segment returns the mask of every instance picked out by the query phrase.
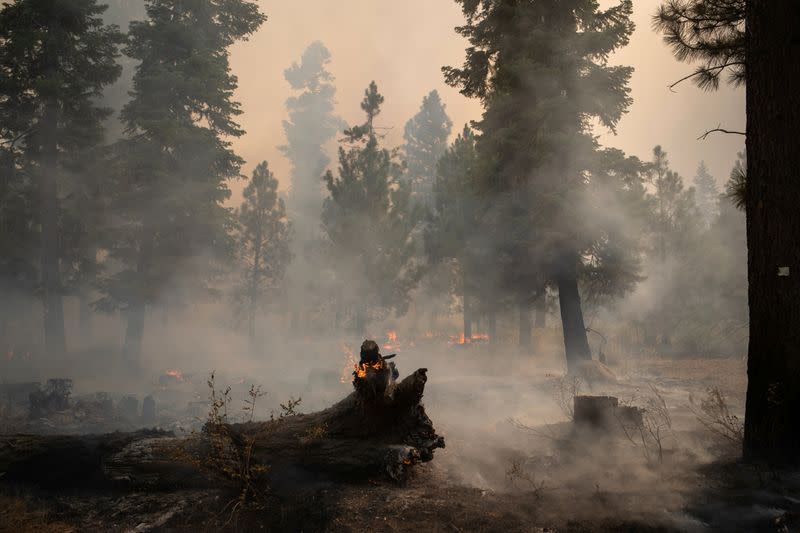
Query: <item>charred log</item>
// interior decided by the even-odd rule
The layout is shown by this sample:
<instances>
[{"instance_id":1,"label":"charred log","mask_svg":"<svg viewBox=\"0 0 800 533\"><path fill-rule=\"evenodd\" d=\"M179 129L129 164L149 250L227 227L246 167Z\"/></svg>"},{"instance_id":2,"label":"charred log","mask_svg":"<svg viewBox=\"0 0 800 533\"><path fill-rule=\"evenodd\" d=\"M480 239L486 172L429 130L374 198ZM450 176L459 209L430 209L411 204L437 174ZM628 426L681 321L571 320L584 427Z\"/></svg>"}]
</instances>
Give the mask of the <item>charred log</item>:
<instances>
[{"instance_id":1,"label":"charred log","mask_svg":"<svg viewBox=\"0 0 800 533\"><path fill-rule=\"evenodd\" d=\"M180 439L170 433L154 431L76 436L42 436L24 435L0 436L0 482L25 483L56 487L109 484L155 487L200 486L210 479L246 469L284 465L303 468L318 473L346 476L350 479L383 477L402 482L415 464L432 460L435 448L444 448L444 439L436 433L421 401L427 377L427 369L419 369L398 383L394 379L396 369L382 357L357 365L354 377L354 391L336 404L320 412L295 415L269 421L240 424L222 424Z\"/></svg>"}]
</instances>

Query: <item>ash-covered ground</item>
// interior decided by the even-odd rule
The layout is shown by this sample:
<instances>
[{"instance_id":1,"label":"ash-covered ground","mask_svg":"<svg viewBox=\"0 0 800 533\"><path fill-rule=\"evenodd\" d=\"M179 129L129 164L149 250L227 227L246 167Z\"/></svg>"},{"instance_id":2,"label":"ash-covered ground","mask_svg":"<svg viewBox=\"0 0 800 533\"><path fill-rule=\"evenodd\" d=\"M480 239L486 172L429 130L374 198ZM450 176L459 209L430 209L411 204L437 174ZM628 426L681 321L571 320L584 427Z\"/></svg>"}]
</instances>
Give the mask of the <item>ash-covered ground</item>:
<instances>
[{"instance_id":1,"label":"ash-covered ground","mask_svg":"<svg viewBox=\"0 0 800 533\"><path fill-rule=\"evenodd\" d=\"M424 403L438 433L445 436L447 448L437 451L433 462L417 466L411 479L401 487L378 478L358 483L286 469L268 473L267 499L257 504L236 506L237 491L225 487L153 492L72 490L3 483L0 529L71 531L410 531L794 531L798 526L800 477L737 463L746 378L744 361L737 358L675 358L610 355L606 366L595 362L577 376L566 377L555 343L557 336L541 330L535 357L476 338L472 344L432 337L406 341L392 332L383 339L383 354L394 353L402 377L422 366L429 369ZM349 393L355 341L300 341L284 348L286 356L227 367L221 358L218 368L169 367L137 380L95 375L75 375L67 405L30 417L30 405L6 399L2 433L99 433L155 427L181 434L199 430L208 415L211 371L216 389L232 388L228 415L233 421L251 416L242 407L252 384L267 393L256 401L255 419L281 415L281 403L301 398L298 413L325 409ZM575 395L615 396L621 405L641 408L643 423L594 428L573 424L572 399ZM154 413L142 412L145 397L154 404Z\"/></svg>"}]
</instances>

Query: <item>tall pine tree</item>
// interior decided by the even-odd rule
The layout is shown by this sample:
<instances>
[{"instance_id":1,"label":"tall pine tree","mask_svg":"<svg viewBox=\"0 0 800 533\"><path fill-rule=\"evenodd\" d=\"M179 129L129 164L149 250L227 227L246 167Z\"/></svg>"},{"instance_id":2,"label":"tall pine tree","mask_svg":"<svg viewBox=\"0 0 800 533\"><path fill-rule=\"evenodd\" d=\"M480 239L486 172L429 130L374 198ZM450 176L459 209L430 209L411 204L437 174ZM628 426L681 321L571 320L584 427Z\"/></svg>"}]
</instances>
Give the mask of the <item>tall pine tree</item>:
<instances>
[{"instance_id":1,"label":"tall pine tree","mask_svg":"<svg viewBox=\"0 0 800 533\"><path fill-rule=\"evenodd\" d=\"M139 62L133 80L131 99L121 112L128 137L118 145L113 226L110 254L124 266L105 281L103 305L125 310L127 321L124 351L127 362L137 364L144 334L146 306L154 304L169 286L190 295L209 290L208 277L214 273L215 260L229 258L234 250L230 234L233 221L231 211L222 204L231 195L226 181L238 177L242 160L231 150L229 138L244 134L234 118L242 112L232 98L237 82L229 67L229 47L253 33L265 19L254 2L239 0L183 2L147 0L147 20L132 23L126 54ZM206 254L208 268L191 268L190 261Z\"/></svg>"},{"instance_id":2,"label":"tall pine tree","mask_svg":"<svg viewBox=\"0 0 800 533\"><path fill-rule=\"evenodd\" d=\"M299 63L295 62L284 71L284 76L295 94L285 101L289 119L282 122L287 143L279 148L291 163L290 185L287 200L287 208L293 224L292 255L293 266L288 275L287 284L293 329L307 322L310 314L324 306L336 288L331 286L321 240L320 219L325 192L324 182L320 178L331 161L325 147L346 124L334 114L335 94L334 78L327 68L332 57L323 42L315 41L306 48Z\"/></svg>"},{"instance_id":3,"label":"tall pine tree","mask_svg":"<svg viewBox=\"0 0 800 533\"><path fill-rule=\"evenodd\" d=\"M471 325L475 317L472 308L476 299L476 277L485 273L478 270L475 242L476 232L480 223L483 204L475 181L477 177L477 155L475 134L466 124L463 130L441 157L437 166L437 173L432 189L433 202L431 222L426 226L425 239L426 252L432 265L453 260L458 274L458 282L452 287L462 302L464 339L470 339L472 335Z\"/></svg>"},{"instance_id":4,"label":"tall pine tree","mask_svg":"<svg viewBox=\"0 0 800 533\"><path fill-rule=\"evenodd\" d=\"M444 67L447 83L459 87L464 95L481 99L487 108L478 126L482 134L477 147L491 166L484 176L486 193L507 199L501 203L516 212L517 245L512 256L527 264L524 272L538 272L520 284L519 305L530 305L543 292L542 282L551 281L558 287L566 355L570 369L590 356L578 285L584 251L592 245L592 229L580 216L586 174L597 148L590 124L593 118L612 131L631 102L628 85L631 68L607 65L609 55L627 43L634 26L631 21L632 3L625 0L602 11L594 0L544 1L508 0L458 0L468 21L456 30L470 41L462 68Z\"/></svg>"},{"instance_id":5,"label":"tall pine tree","mask_svg":"<svg viewBox=\"0 0 800 533\"><path fill-rule=\"evenodd\" d=\"M96 104L104 87L113 82L121 73L116 61L122 37L116 26L105 26L101 16L105 8L93 0L54 1L16 0L3 6L0 16L0 117L3 140L15 157L10 176L19 176L16 171L23 171L38 192L40 235L40 289L44 307L44 331L46 350L51 357L66 351L62 296L64 289L62 282L63 236L60 228L64 213L62 199L64 186L70 187L70 181L80 179L79 175L69 174L66 169L89 148L102 141L102 122L110 112Z\"/></svg>"},{"instance_id":6,"label":"tall pine tree","mask_svg":"<svg viewBox=\"0 0 800 533\"><path fill-rule=\"evenodd\" d=\"M325 151L325 144L335 136L336 132L344 127L343 122L334 114L335 94L334 78L327 69L331 59L330 53L322 42L316 41L308 46L302 56L300 63L294 63L284 71L284 76L293 91L299 93L287 99L286 106L290 118L282 122L287 143L279 148L291 162L291 183L288 199L288 208L293 219L300 244L304 244L316 238L319 219L326 188L319 178L331 161Z\"/></svg>"},{"instance_id":7,"label":"tall pine tree","mask_svg":"<svg viewBox=\"0 0 800 533\"><path fill-rule=\"evenodd\" d=\"M419 112L406 123L404 133L403 155L407 168L407 176L412 184L412 192L416 199L429 206L431 202L431 194L434 180L436 176L436 167L439 160L444 154L447 147L447 141L452 128L452 123L437 91L434 90L424 97Z\"/></svg>"},{"instance_id":8,"label":"tall pine tree","mask_svg":"<svg viewBox=\"0 0 800 533\"><path fill-rule=\"evenodd\" d=\"M709 228L717 217L719 213L719 191L714 177L710 174L704 161L700 161L695 177L693 179L695 198L695 202L702 218L703 225L705 229Z\"/></svg>"},{"instance_id":9,"label":"tall pine tree","mask_svg":"<svg viewBox=\"0 0 800 533\"><path fill-rule=\"evenodd\" d=\"M276 294L290 259L290 227L287 217L283 199L279 198L277 190L278 183L265 161L257 166L243 192L244 199L237 213L238 230L237 234L238 253L242 271L242 279L236 294L241 314L245 318L251 346L255 346L256 334L255 324L257 313L267 305L267 296Z\"/></svg>"},{"instance_id":10,"label":"tall pine tree","mask_svg":"<svg viewBox=\"0 0 800 533\"><path fill-rule=\"evenodd\" d=\"M399 313L405 312L409 301L409 292L419 280L421 269L415 257L415 232L421 219L422 211L412 200L410 185L402 179L402 167L397 161L395 152L381 147L374 122L381 110L384 99L373 81L366 90L361 106L366 115L366 122L345 130L344 146L340 146L338 177L329 171L324 175L330 195L324 202L322 221L324 229L332 246L331 257L335 264L338 281L351 289L351 293L346 296L353 311L355 329L363 334L371 311L392 310Z\"/></svg>"}]
</instances>

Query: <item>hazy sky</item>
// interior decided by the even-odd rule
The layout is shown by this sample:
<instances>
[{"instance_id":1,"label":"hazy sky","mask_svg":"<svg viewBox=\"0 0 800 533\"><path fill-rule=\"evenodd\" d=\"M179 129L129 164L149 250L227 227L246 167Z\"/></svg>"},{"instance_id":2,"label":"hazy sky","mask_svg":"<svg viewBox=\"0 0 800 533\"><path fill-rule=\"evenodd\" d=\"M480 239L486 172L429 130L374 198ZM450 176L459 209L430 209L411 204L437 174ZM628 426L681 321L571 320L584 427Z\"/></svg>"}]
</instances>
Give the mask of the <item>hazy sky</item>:
<instances>
[{"instance_id":1,"label":"hazy sky","mask_svg":"<svg viewBox=\"0 0 800 533\"><path fill-rule=\"evenodd\" d=\"M339 0L258 0L269 19L252 39L233 48L232 67L239 80L238 96L244 113L239 119L247 134L235 142L235 148L247 161L245 172L266 158L284 188L288 183L288 163L276 148L284 142L281 121L286 118L284 103L290 92L282 71L299 58L306 46L315 40L322 40L334 56L329 69L336 78L338 113L350 124L363 120L359 105L367 85L374 78L386 100L377 124L391 128L385 140L390 147L401 144L404 123L418 110L422 97L434 88L441 93L457 134L464 123L480 117L480 105L445 85L440 69L444 65L459 65L463 62L465 41L452 30L464 21L459 6L452 0ZM659 0L636 0L634 17L637 27L629 46L615 56L614 62L635 67L631 85L634 104L620 123L616 137L600 130L602 142L648 160L653 146L660 143L667 152L672 165L690 183L700 160L704 160L720 185L725 182L744 140L742 136L715 134L703 141L697 139L705 130L719 126L737 130L744 129L744 90L725 88L713 93L704 93L688 82L671 91L666 86L689 72L692 67L676 62L653 29L650 22Z\"/></svg>"}]
</instances>

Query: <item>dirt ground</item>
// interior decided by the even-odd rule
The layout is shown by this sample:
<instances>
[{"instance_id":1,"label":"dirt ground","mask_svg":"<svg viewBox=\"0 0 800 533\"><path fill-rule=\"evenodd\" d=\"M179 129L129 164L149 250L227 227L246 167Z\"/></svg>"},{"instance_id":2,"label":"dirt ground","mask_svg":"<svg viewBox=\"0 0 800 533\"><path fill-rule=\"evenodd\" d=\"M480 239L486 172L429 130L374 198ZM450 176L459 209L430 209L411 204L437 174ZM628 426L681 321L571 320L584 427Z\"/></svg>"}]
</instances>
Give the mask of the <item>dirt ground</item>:
<instances>
[{"instance_id":1,"label":"dirt ground","mask_svg":"<svg viewBox=\"0 0 800 533\"><path fill-rule=\"evenodd\" d=\"M614 382L583 381L579 393L614 394L624 403L646 407L662 401L666 412L651 421L659 439L618 432L578 431L569 421L562 397L573 386L559 377L556 361L507 362L500 356L483 364L461 364L457 377L441 370L458 363L462 355L454 352L451 359L431 365L431 377L426 390L426 405L439 433L446 436L447 448L437 452L433 462L419 466L407 484L400 487L380 480L358 483L315 477L299 471L272 471L268 498L241 507L233 488L155 492L58 492L4 485L0 474L0 531L239 531L424 532L743 531L800 531L800 474L739 464L736 443L717 434L698 421L697 408L711 386L719 388L733 416L742 414L746 381L745 364L741 359L649 358L610 364L619 378ZM405 371L415 367L414 354L408 354Z\"/></svg>"}]
</instances>

